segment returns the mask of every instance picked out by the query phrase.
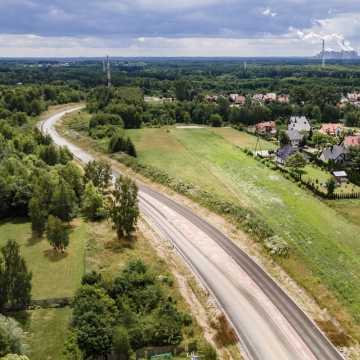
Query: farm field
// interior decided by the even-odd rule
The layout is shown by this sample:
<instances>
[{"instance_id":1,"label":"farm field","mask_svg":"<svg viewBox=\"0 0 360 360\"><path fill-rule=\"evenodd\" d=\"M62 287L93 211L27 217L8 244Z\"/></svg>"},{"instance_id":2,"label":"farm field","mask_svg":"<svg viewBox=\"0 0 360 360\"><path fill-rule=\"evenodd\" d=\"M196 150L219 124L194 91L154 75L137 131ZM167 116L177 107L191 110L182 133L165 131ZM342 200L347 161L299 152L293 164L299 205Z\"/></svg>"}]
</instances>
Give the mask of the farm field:
<instances>
[{"instance_id":1,"label":"farm field","mask_svg":"<svg viewBox=\"0 0 360 360\"><path fill-rule=\"evenodd\" d=\"M30 223L20 220L9 222L2 222L0 225L0 247L4 246L8 239L13 239L17 241L20 246L20 251L26 262L29 270L33 272L32 285L32 299L43 299L65 297L73 296L79 285L84 272L84 258L85 244L87 237L87 225L82 222L71 231L70 238L70 244L65 254L55 255L46 239L32 239L31 228Z\"/></svg>"},{"instance_id":2,"label":"farm field","mask_svg":"<svg viewBox=\"0 0 360 360\"><path fill-rule=\"evenodd\" d=\"M144 129L127 131L137 147L140 162L157 167L168 172L172 176L195 184L228 200L251 207L265 219L269 225L291 245L292 255L301 259L319 280L319 281L335 291L339 298L360 322L360 280L358 276L360 272L360 228L333 209L304 190L246 155L235 146L241 144L241 137L236 140L237 131L230 129L162 129ZM311 284L307 282L306 276L292 260L284 260L284 267L297 279L311 290Z\"/></svg>"}]
</instances>

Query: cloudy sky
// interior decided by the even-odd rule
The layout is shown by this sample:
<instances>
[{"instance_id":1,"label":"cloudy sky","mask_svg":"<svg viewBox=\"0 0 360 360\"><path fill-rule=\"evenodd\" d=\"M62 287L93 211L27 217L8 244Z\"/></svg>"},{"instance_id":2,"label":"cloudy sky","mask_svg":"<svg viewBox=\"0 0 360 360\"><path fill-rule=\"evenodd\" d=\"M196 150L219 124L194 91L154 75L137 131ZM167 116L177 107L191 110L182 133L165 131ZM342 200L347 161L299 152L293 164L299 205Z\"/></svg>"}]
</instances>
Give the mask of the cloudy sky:
<instances>
[{"instance_id":1,"label":"cloudy sky","mask_svg":"<svg viewBox=\"0 0 360 360\"><path fill-rule=\"evenodd\" d=\"M0 0L0 57L27 56L102 56L108 53L113 56L308 56L320 51L321 38L325 38L327 48L336 49L345 48L358 50L360 46L360 0L180 0Z\"/></svg>"}]
</instances>

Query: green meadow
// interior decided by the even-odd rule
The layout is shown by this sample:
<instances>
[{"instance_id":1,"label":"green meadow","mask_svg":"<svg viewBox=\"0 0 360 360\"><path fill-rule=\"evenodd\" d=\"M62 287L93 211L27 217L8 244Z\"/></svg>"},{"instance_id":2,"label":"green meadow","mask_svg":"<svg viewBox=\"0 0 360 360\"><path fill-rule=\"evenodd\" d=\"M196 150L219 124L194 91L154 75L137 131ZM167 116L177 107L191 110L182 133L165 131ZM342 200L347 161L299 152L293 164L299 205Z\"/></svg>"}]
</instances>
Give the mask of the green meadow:
<instances>
[{"instance_id":1,"label":"green meadow","mask_svg":"<svg viewBox=\"0 0 360 360\"><path fill-rule=\"evenodd\" d=\"M168 172L171 176L197 185L225 199L251 208L265 219L275 232L283 237L292 248L290 260L282 260L283 265L299 282L310 290L315 283L320 283L333 290L337 297L360 323L360 227L349 219L343 212L329 206L292 182L242 152L239 147L255 147L256 137L231 129L181 129L172 127L169 128L130 130L127 132L136 145L140 162L153 166ZM312 280L308 279L307 274L302 272L303 267L312 272ZM263 147L271 148L273 144L264 142Z\"/></svg>"}]
</instances>

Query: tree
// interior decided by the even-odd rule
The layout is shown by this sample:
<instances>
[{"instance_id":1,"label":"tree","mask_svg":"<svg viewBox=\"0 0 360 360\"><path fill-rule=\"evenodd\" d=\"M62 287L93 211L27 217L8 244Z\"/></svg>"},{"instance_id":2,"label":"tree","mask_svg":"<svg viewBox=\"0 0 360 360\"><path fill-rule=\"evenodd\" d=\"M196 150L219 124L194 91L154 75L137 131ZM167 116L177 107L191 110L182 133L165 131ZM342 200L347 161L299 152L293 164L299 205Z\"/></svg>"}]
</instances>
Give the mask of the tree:
<instances>
[{"instance_id":1,"label":"tree","mask_svg":"<svg viewBox=\"0 0 360 360\"><path fill-rule=\"evenodd\" d=\"M66 181L61 177L56 185L52 196L50 208L50 213L55 216L59 218L63 221L70 221L75 217L77 208L77 201L76 196L74 191Z\"/></svg>"},{"instance_id":2,"label":"tree","mask_svg":"<svg viewBox=\"0 0 360 360\"><path fill-rule=\"evenodd\" d=\"M327 194L330 196L333 195L336 187L336 183L334 179L332 178L330 178L326 183Z\"/></svg>"},{"instance_id":3,"label":"tree","mask_svg":"<svg viewBox=\"0 0 360 360\"><path fill-rule=\"evenodd\" d=\"M113 351L116 356L117 360L129 360L130 358L131 353L131 349L129 337L127 330L123 327L119 326L115 328L113 336Z\"/></svg>"},{"instance_id":4,"label":"tree","mask_svg":"<svg viewBox=\"0 0 360 360\"><path fill-rule=\"evenodd\" d=\"M133 143L129 137L128 137L126 141L126 153L131 156L133 157L137 157L137 154L136 149Z\"/></svg>"},{"instance_id":5,"label":"tree","mask_svg":"<svg viewBox=\"0 0 360 360\"><path fill-rule=\"evenodd\" d=\"M60 155L58 150L55 145L51 143L52 144L47 145L43 145L40 150L39 157L46 163L51 166L52 166L58 163L60 158Z\"/></svg>"},{"instance_id":6,"label":"tree","mask_svg":"<svg viewBox=\"0 0 360 360\"><path fill-rule=\"evenodd\" d=\"M46 228L46 224L48 216L48 211L46 207L43 203L40 198L35 195L30 201L29 206L29 215L31 220L32 230L34 234L40 237L42 236Z\"/></svg>"},{"instance_id":7,"label":"tree","mask_svg":"<svg viewBox=\"0 0 360 360\"><path fill-rule=\"evenodd\" d=\"M221 127L222 125L222 117L218 114L212 114L210 117L210 123L212 127Z\"/></svg>"},{"instance_id":8,"label":"tree","mask_svg":"<svg viewBox=\"0 0 360 360\"><path fill-rule=\"evenodd\" d=\"M288 158L285 165L292 170L292 171L300 176L300 179L303 172L303 170L306 165L306 161L304 157L299 153L295 153Z\"/></svg>"},{"instance_id":9,"label":"tree","mask_svg":"<svg viewBox=\"0 0 360 360\"><path fill-rule=\"evenodd\" d=\"M2 286L1 290L2 296L1 296L3 305L7 305L12 309L24 309L30 304L31 298L31 282L32 276L31 272L28 272L26 264L20 253L19 246L14 240L9 240L5 246L1 250L3 260L0 272L0 283Z\"/></svg>"},{"instance_id":10,"label":"tree","mask_svg":"<svg viewBox=\"0 0 360 360\"><path fill-rule=\"evenodd\" d=\"M80 199L84 191L84 182L82 170L73 162L68 162L66 165L60 168L59 173L71 187L74 191L79 200Z\"/></svg>"},{"instance_id":11,"label":"tree","mask_svg":"<svg viewBox=\"0 0 360 360\"><path fill-rule=\"evenodd\" d=\"M122 135L117 132L115 133L114 133L110 139L108 147L108 151L111 153L120 152L120 151L125 152L126 150L126 141L123 137Z\"/></svg>"},{"instance_id":12,"label":"tree","mask_svg":"<svg viewBox=\"0 0 360 360\"><path fill-rule=\"evenodd\" d=\"M82 212L86 218L92 221L101 219L105 217L105 212L103 200L103 196L100 191L96 188L92 182L90 181L86 186L84 194L82 200Z\"/></svg>"},{"instance_id":13,"label":"tree","mask_svg":"<svg viewBox=\"0 0 360 360\"><path fill-rule=\"evenodd\" d=\"M41 237L44 233L49 212L49 208L53 192L53 180L51 176L48 172L44 171L40 171L35 178L33 188L33 193L29 203L29 216L31 220L32 224L32 230L34 234Z\"/></svg>"},{"instance_id":14,"label":"tree","mask_svg":"<svg viewBox=\"0 0 360 360\"><path fill-rule=\"evenodd\" d=\"M25 335L22 329L16 320L12 318L0 315L0 356L4 356L10 354L23 354L26 346L25 343ZM5 359L11 359L10 355L5 357ZM20 357L13 359L22 359Z\"/></svg>"},{"instance_id":15,"label":"tree","mask_svg":"<svg viewBox=\"0 0 360 360\"><path fill-rule=\"evenodd\" d=\"M279 140L280 146L284 146L290 144L290 140L289 137L285 131L280 131L279 134L278 138Z\"/></svg>"},{"instance_id":16,"label":"tree","mask_svg":"<svg viewBox=\"0 0 360 360\"><path fill-rule=\"evenodd\" d=\"M192 100L193 93L191 85L188 80L177 80L175 83L175 93L178 100L181 101Z\"/></svg>"},{"instance_id":17,"label":"tree","mask_svg":"<svg viewBox=\"0 0 360 360\"><path fill-rule=\"evenodd\" d=\"M113 328L116 322L118 315L114 300L109 297L105 290L97 286L83 285L78 291L74 299L73 314L73 325L76 330L77 340L78 345L84 354L86 359L91 358L105 357L110 353L112 348Z\"/></svg>"},{"instance_id":18,"label":"tree","mask_svg":"<svg viewBox=\"0 0 360 360\"><path fill-rule=\"evenodd\" d=\"M312 109L311 113L310 114L311 119L316 120L314 121L320 122L321 120L321 111L319 107L320 106L314 106Z\"/></svg>"},{"instance_id":19,"label":"tree","mask_svg":"<svg viewBox=\"0 0 360 360\"><path fill-rule=\"evenodd\" d=\"M47 230L47 238L52 247L57 251L59 251L64 252L65 248L69 245L69 237L68 230L64 223L58 218L54 216L50 215L48 219Z\"/></svg>"},{"instance_id":20,"label":"tree","mask_svg":"<svg viewBox=\"0 0 360 360\"><path fill-rule=\"evenodd\" d=\"M97 187L103 191L109 186L112 175L111 172L111 168L110 164L102 160L98 161L95 160L88 163L85 168L85 181L87 182L91 181Z\"/></svg>"},{"instance_id":21,"label":"tree","mask_svg":"<svg viewBox=\"0 0 360 360\"><path fill-rule=\"evenodd\" d=\"M119 176L116 181L114 190L112 193L112 197L109 211L109 215L113 223L113 226L117 233L119 239L125 236L129 236L134 231L139 215L138 200L137 198L138 190L136 185L129 177Z\"/></svg>"}]
</instances>

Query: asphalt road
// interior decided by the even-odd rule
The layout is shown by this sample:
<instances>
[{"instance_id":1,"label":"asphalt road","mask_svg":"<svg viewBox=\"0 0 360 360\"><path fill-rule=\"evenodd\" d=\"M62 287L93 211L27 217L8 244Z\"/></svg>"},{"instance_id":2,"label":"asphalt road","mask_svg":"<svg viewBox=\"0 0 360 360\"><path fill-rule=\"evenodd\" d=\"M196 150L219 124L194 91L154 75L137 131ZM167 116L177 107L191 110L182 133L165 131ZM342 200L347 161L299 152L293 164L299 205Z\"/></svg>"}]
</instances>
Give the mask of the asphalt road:
<instances>
[{"instance_id":1,"label":"asphalt road","mask_svg":"<svg viewBox=\"0 0 360 360\"><path fill-rule=\"evenodd\" d=\"M177 250L213 295L238 334L245 355L248 359L259 360L296 360L319 359L330 360L343 358L318 328L301 310L295 303L262 268L225 235L203 219L196 215L193 211L162 194L151 189L143 184L139 183L139 204L143 216L158 235L172 242ZM55 143L62 146L67 146L77 159L85 163L94 160L92 156L59 135L54 126L66 113L64 111L50 117L40 124L41 130L52 137ZM118 171L112 170L115 177L119 175Z\"/></svg>"}]
</instances>

